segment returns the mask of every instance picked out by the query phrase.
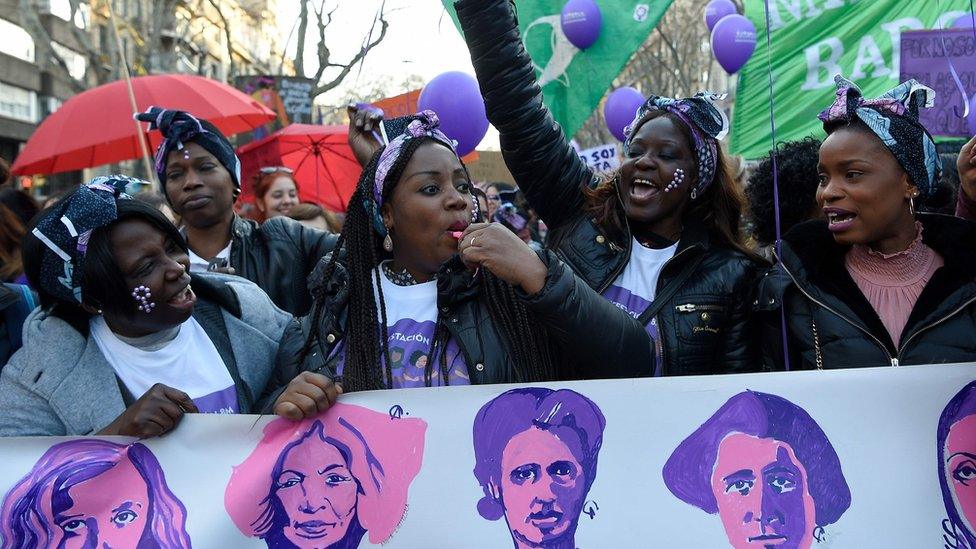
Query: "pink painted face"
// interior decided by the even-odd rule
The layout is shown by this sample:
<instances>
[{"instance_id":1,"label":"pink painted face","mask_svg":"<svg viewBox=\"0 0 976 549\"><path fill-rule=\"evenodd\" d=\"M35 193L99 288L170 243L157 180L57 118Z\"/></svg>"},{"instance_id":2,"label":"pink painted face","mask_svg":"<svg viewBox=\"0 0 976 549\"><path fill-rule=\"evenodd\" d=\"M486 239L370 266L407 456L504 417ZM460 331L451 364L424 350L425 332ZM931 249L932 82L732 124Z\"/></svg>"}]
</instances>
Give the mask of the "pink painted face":
<instances>
[{"instance_id":1,"label":"pink painted face","mask_svg":"<svg viewBox=\"0 0 976 549\"><path fill-rule=\"evenodd\" d=\"M766 439L735 432L721 442L711 480L712 489L718 505L718 511L732 547L736 549L765 549L773 547L780 549L806 549L811 547L815 525L815 504L808 490L806 471L788 444L772 439Z\"/></svg>"},{"instance_id":2,"label":"pink painted face","mask_svg":"<svg viewBox=\"0 0 976 549\"><path fill-rule=\"evenodd\" d=\"M973 532L976 525L976 415L970 415L958 421L950 428L946 443L945 454L946 458L945 467L946 478L958 511L968 527Z\"/></svg>"},{"instance_id":3,"label":"pink painted face","mask_svg":"<svg viewBox=\"0 0 976 549\"><path fill-rule=\"evenodd\" d=\"M540 544L549 543L565 535L573 535L585 496L586 482L582 466L564 442L551 432L533 427L511 438L502 454L501 496L508 525L519 547L536 547Z\"/></svg>"},{"instance_id":4,"label":"pink painted face","mask_svg":"<svg viewBox=\"0 0 976 549\"><path fill-rule=\"evenodd\" d=\"M276 494L288 516L288 522L283 529L285 537L296 546L303 549L319 549L331 546L342 539L355 517L357 501L357 485L342 456L337 448L313 435L290 450L284 460L281 473L278 477Z\"/></svg>"},{"instance_id":5,"label":"pink painted face","mask_svg":"<svg viewBox=\"0 0 976 549\"><path fill-rule=\"evenodd\" d=\"M97 547L101 549L137 547L150 518L150 501L147 484L130 460L125 459L112 468L101 474L71 487L67 492L73 505L53 517L60 530L59 548L74 549ZM124 494L118 487L125 487Z\"/></svg>"}]
</instances>

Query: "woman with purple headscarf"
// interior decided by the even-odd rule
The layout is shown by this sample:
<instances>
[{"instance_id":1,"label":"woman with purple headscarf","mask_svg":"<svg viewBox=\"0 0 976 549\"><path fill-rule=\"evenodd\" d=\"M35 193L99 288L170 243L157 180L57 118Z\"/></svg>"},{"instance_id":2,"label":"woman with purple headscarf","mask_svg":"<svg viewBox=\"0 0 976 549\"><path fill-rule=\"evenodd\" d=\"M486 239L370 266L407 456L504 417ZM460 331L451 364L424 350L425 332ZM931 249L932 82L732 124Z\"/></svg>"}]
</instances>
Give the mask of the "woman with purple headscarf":
<instances>
[{"instance_id":1,"label":"woman with purple headscarf","mask_svg":"<svg viewBox=\"0 0 976 549\"><path fill-rule=\"evenodd\" d=\"M187 509L169 488L159 462L146 446L139 443L127 445L93 439L67 441L50 447L25 477L9 491L0 510L0 546L14 548L56 547L64 549L98 547L151 547L161 549L190 549L191 542L186 530Z\"/></svg>"},{"instance_id":2,"label":"woman with purple headscarf","mask_svg":"<svg viewBox=\"0 0 976 549\"><path fill-rule=\"evenodd\" d=\"M503 156L526 200L549 228L548 243L590 287L638 321L656 341L657 365L630 364L630 376L709 374L755 371L761 366L758 343L752 321L753 286L764 264L744 246L740 228L742 201L720 144L729 129L728 119L715 103L719 97L706 93L679 99L650 95L627 130L623 163L615 175L602 182L580 159L546 106L530 59L523 46L513 3L507 0L463 0L456 3L457 13L485 102L488 118L500 133Z\"/></svg>"},{"instance_id":3,"label":"woman with purple headscarf","mask_svg":"<svg viewBox=\"0 0 976 549\"><path fill-rule=\"evenodd\" d=\"M827 136L820 147L817 201L825 218L798 224L783 237L779 263L760 284L759 310L766 311L771 343L780 341L784 315L789 364L794 368L819 369L966 362L976 359L976 259L966 243L976 242L976 224L953 217L918 212L915 204L935 192L942 167L933 138L919 120L921 110L934 105L934 91L911 79L876 98L866 98L855 84L837 75L836 101L820 114ZM767 361L782 364L783 354L777 345L766 345Z\"/></svg>"}]
</instances>

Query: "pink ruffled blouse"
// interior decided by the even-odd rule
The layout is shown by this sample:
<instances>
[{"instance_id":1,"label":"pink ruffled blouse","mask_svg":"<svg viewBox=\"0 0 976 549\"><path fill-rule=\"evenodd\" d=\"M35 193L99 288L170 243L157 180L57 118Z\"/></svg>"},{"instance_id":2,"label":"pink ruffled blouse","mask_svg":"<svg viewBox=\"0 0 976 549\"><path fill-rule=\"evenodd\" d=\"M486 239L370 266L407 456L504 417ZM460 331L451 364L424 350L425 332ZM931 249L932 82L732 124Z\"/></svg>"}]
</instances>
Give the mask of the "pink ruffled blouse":
<instances>
[{"instance_id":1,"label":"pink ruffled blouse","mask_svg":"<svg viewBox=\"0 0 976 549\"><path fill-rule=\"evenodd\" d=\"M855 245L848 251L845 261L846 268L861 291L878 314L896 347L900 345L900 338L920 294L937 269L944 265L942 257L922 242L922 226L917 221L918 234L912 244L904 251L888 255L877 252L864 245Z\"/></svg>"}]
</instances>

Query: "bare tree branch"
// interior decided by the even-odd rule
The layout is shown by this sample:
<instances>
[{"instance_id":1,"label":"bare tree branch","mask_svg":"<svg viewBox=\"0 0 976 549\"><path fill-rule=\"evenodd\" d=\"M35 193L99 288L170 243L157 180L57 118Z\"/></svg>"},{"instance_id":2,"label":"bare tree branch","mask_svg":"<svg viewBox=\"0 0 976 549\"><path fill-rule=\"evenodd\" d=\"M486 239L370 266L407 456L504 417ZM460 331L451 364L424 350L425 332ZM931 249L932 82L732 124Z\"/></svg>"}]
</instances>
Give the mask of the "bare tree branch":
<instances>
[{"instance_id":1,"label":"bare tree branch","mask_svg":"<svg viewBox=\"0 0 976 549\"><path fill-rule=\"evenodd\" d=\"M380 32L378 37L371 41L367 42L355 56L347 64L331 64L330 67L342 67L337 76L327 83L321 83L312 91L312 96L315 97L338 86L348 75L356 64L360 63L373 48L383 41L386 35L389 25L384 12L382 7L377 20L380 24ZM328 52L328 49L323 47L324 39L320 44L320 55L323 50ZM329 65L328 59L325 59L323 64Z\"/></svg>"},{"instance_id":2,"label":"bare tree branch","mask_svg":"<svg viewBox=\"0 0 976 549\"><path fill-rule=\"evenodd\" d=\"M304 63L305 43L308 21L308 9L307 0L299 0L300 5L299 22L295 62L295 70L297 75L304 77L306 76Z\"/></svg>"},{"instance_id":3,"label":"bare tree branch","mask_svg":"<svg viewBox=\"0 0 976 549\"><path fill-rule=\"evenodd\" d=\"M226 45L226 51L229 61L229 68L225 80L230 81L236 73L233 50L230 25L221 8L220 8L218 0L208 0L209 4L214 7L218 16L222 22Z\"/></svg>"}]
</instances>

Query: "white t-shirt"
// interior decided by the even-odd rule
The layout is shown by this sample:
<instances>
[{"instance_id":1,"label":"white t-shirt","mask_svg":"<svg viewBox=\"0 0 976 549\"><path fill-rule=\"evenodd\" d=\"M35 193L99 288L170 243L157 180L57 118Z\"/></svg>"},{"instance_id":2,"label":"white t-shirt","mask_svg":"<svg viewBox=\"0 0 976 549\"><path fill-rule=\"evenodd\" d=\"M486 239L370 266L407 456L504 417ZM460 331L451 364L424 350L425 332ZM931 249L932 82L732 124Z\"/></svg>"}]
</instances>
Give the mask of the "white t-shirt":
<instances>
[{"instance_id":1,"label":"white t-shirt","mask_svg":"<svg viewBox=\"0 0 976 549\"><path fill-rule=\"evenodd\" d=\"M678 242L664 249L653 249L643 246L634 239L630 259L624 270L618 277L603 293L604 297L636 319L652 304L656 293L657 285L663 265L676 253ZM645 328L655 341L658 349L658 363L660 369L660 345L658 341L656 318L651 318Z\"/></svg>"},{"instance_id":2,"label":"white t-shirt","mask_svg":"<svg viewBox=\"0 0 976 549\"><path fill-rule=\"evenodd\" d=\"M145 394L154 384L159 383L178 389L188 394L201 413L239 413L239 408L236 389L232 378L212 341L198 322L192 317L182 324L175 338L157 350L149 351L130 345L114 334L101 316L93 316L90 322L91 333L103 355L124 385L134 397L138 398Z\"/></svg>"},{"instance_id":3,"label":"white t-shirt","mask_svg":"<svg viewBox=\"0 0 976 549\"><path fill-rule=\"evenodd\" d=\"M437 321L437 291L436 280L409 286L399 286L388 280L384 272L381 281L386 307L393 388L425 387L425 370ZM451 338L446 347L449 382L450 386L470 384L466 361L456 343ZM433 366L431 381L432 386L444 385L440 371L440 354ZM344 362L344 345L340 345L336 370L341 375ZM374 295L379 303L374 280Z\"/></svg>"},{"instance_id":4,"label":"white t-shirt","mask_svg":"<svg viewBox=\"0 0 976 549\"><path fill-rule=\"evenodd\" d=\"M210 262L196 254L190 248L189 252L190 266L190 272L206 272ZM230 253L232 244L232 240L228 245L217 254L214 259L226 259L229 267Z\"/></svg>"}]
</instances>

